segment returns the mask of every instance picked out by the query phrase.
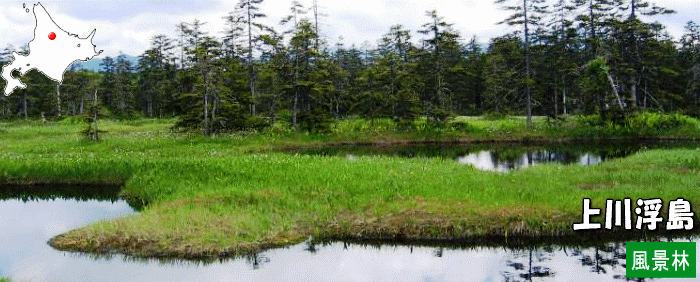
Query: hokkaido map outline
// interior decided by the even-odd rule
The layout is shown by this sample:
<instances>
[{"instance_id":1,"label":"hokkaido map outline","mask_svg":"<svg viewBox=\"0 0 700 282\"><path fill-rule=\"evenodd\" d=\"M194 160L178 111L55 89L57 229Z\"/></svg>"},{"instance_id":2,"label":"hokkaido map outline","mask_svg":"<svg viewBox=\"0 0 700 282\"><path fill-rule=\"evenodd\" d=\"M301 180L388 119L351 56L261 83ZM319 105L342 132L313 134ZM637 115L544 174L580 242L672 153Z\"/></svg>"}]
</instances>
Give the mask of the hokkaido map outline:
<instances>
[{"instance_id":1,"label":"hokkaido map outline","mask_svg":"<svg viewBox=\"0 0 700 282\"><path fill-rule=\"evenodd\" d=\"M26 56L12 51L13 58L10 63L4 66L0 76L7 81L3 94L8 97L16 88L23 89L27 86L18 79L12 76L12 72L17 69L22 76L34 68L61 85L64 73L73 62L80 61L88 61L104 51L96 52L92 40L96 32L95 28L86 38L81 38L77 35L64 30L55 23L41 3L33 4L32 10L36 21L33 40L28 43L29 48Z\"/></svg>"}]
</instances>

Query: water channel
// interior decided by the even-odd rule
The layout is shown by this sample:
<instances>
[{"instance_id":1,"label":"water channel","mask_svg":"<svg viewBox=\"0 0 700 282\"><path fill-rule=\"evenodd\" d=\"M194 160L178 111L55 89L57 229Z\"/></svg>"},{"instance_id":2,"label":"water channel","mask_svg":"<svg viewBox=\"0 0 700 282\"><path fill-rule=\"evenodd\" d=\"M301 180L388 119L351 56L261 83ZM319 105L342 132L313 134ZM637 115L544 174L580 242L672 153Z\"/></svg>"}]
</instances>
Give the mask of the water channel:
<instances>
[{"instance_id":1,"label":"water channel","mask_svg":"<svg viewBox=\"0 0 700 282\"><path fill-rule=\"evenodd\" d=\"M28 191L15 187L1 187L0 196L0 277L8 277L15 281L270 281L611 281L628 280L625 276L625 242L599 242L593 246L565 246L554 243L535 246L511 248L503 246L449 245L418 246L414 245L353 243L345 242L314 243L306 242L288 247L264 251L252 256L216 261L197 261L137 259L117 254L99 256L55 250L46 243L51 237L91 223L134 214L138 208L116 197L115 189L108 195L99 194L89 187L63 187ZM461 163L469 163L478 167L479 159L492 160L491 165L482 169L505 171L549 161L585 165L631 154L649 145L638 145L630 147L611 147L591 151L579 150L562 151L555 148L529 147L524 149L502 148L462 148L458 151L443 147L409 150L405 148L379 148L388 154L410 157L447 157ZM344 154L356 156L370 154L377 149L357 148L333 148L311 152L315 154ZM675 241L700 242L700 236L671 239ZM674 279L670 281L695 281L695 279ZM502 160L512 160L505 166ZM665 281L663 278L647 281Z\"/></svg>"}]
</instances>

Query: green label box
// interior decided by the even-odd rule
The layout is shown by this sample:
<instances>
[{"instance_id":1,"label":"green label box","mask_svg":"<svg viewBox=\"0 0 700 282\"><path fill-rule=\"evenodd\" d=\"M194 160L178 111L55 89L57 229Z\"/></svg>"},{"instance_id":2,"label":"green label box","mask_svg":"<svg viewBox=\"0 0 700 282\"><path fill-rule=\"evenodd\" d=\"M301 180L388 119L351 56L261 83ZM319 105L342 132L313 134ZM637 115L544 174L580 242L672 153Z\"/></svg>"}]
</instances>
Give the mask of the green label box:
<instances>
[{"instance_id":1,"label":"green label box","mask_svg":"<svg viewBox=\"0 0 700 282\"><path fill-rule=\"evenodd\" d=\"M626 277L631 278L696 278L696 242L626 242Z\"/></svg>"}]
</instances>

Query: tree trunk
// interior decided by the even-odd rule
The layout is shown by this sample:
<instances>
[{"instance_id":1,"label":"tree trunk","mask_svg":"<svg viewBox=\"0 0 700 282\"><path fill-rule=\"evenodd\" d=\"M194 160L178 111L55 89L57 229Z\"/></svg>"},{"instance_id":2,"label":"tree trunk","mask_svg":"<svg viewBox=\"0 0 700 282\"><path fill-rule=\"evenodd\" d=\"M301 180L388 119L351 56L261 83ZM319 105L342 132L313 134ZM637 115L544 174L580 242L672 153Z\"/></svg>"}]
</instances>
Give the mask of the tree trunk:
<instances>
[{"instance_id":1,"label":"tree trunk","mask_svg":"<svg viewBox=\"0 0 700 282\"><path fill-rule=\"evenodd\" d=\"M313 8L315 23L315 34L316 32L315 41L315 47L318 51L319 47L319 33L318 14L318 9L317 0L314 0L313 3Z\"/></svg>"},{"instance_id":2,"label":"tree trunk","mask_svg":"<svg viewBox=\"0 0 700 282\"><path fill-rule=\"evenodd\" d=\"M619 92L610 73L606 70L605 73L608 79L610 84L613 91L616 96L620 108L624 108L622 101L620 97Z\"/></svg>"},{"instance_id":3,"label":"tree trunk","mask_svg":"<svg viewBox=\"0 0 700 282\"><path fill-rule=\"evenodd\" d=\"M495 95L495 112L498 113L499 113L499 102L498 95Z\"/></svg>"},{"instance_id":4,"label":"tree trunk","mask_svg":"<svg viewBox=\"0 0 700 282\"><path fill-rule=\"evenodd\" d=\"M213 133L214 133L214 125L216 121L216 114L219 102L218 95L214 97L214 98L211 116L212 116L210 126L210 132Z\"/></svg>"},{"instance_id":5,"label":"tree trunk","mask_svg":"<svg viewBox=\"0 0 700 282\"><path fill-rule=\"evenodd\" d=\"M636 0L632 0L630 4L631 6L631 13L630 17L631 19L636 17Z\"/></svg>"},{"instance_id":6,"label":"tree trunk","mask_svg":"<svg viewBox=\"0 0 700 282\"><path fill-rule=\"evenodd\" d=\"M532 122L531 103L531 97L529 85L530 79L530 63L529 44L528 13L527 15L528 8L527 6L528 0L523 0L524 25L525 45L525 50L526 72L526 77L525 90L527 99L526 103L527 111L527 125L531 126Z\"/></svg>"},{"instance_id":7,"label":"tree trunk","mask_svg":"<svg viewBox=\"0 0 700 282\"><path fill-rule=\"evenodd\" d=\"M631 106L632 108L636 108L637 106L637 86L636 81L637 80L633 79L631 87Z\"/></svg>"},{"instance_id":8,"label":"tree trunk","mask_svg":"<svg viewBox=\"0 0 700 282\"><path fill-rule=\"evenodd\" d=\"M99 140L98 120L98 110L97 95L98 89L96 89L94 93L93 108L94 120L94 128L93 126L94 134L94 138L95 140Z\"/></svg>"},{"instance_id":9,"label":"tree trunk","mask_svg":"<svg viewBox=\"0 0 700 282\"><path fill-rule=\"evenodd\" d=\"M293 115L292 119L293 127L297 128L297 115L299 110L298 103L298 86L299 72L298 59L296 55L295 57L295 65L294 92ZM295 17L295 21L296 23L296 19Z\"/></svg>"},{"instance_id":10,"label":"tree trunk","mask_svg":"<svg viewBox=\"0 0 700 282\"><path fill-rule=\"evenodd\" d=\"M204 78L204 108L203 107L204 118L203 135L208 136L209 136L209 121L208 100L209 93L208 84L208 74L204 73Z\"/></svg>"},{"instance_id":11,"label":"tree trunk","mask_svg":"<svg viewBox=\"0 0 700 282\"><path fill-rule=\"evenodd\" d=\"M152 102L152 97L153 96L149 95L148 100L148 117L153 117Z\"/></svg>"},{"instance_id":12,"label":"tree trunk","mask_svg":"<svg viewBox=\"0 0 700 282\"><path fill-rule=\"evenodd\" d=\"M563 92L562 90L563 96L562 106L563 110L563 115L567 115L566 92L566 88L563 88Z\"/></svg>"},{"instance_id":13,"label":"tree trunk","mask_svg":"<svg viewBox=\"0 0 700 282\"><path fill-rule=\"evenodd\" d=\"M589 55L589 59L591 59L595 58L597 51L597 42L596 38L597 36L596 32L596 28L594 12L594 5L593 0L590 0L589 5L589 27L590 31L589 46L589 50L590 54Z\"/></svg>"},{"instance_id":14,"label":"tree trunk","mask_svg":"<svg viewBox=\"0 0 700 282\"><path fill-rule=\"evenodd\" d=\"M559 78L559 77L555 75L555 83L553 99L554 99L554 115L555 117L558 116L559 112L558 103L558 97L556 94L556 93L559 88L560 83Z\"/></svg>"},{"instance_id":15,"label":"tree trunk","mask_svg":"<svg viewBox=\"0 0 700 282\"><path fill-rule=\"evenodd\" d=\"M295 89L294 103L293 106L293 115L292 119L293 127L295 127L297 126L297 122L298 104L298 94Z\"/></svg>"},{"instance_id":16,"label":"tree trunk","mask_svg":"<svg viewBox=\"0 0 700 282\"><path fill-rule=\"evenodd\" d=\"M27 106L27 95L25 90L24 93L22 101L23 105L24 116L25 120L28 119Z\"/></svg>"},{"instance_id":17,"label":"tree trunk","mask_svg":"<svg viewBox=\"0 0 700 282\"><path fill-rule=\"evenodd\" d=\"M208 95L206 92L204 95L204 119L203 134L206 136L210 135L209 134L208 127L209 129L209 125L208 114L209 116L208 109Z\"/></svg>"},{"instance_id":18,"label":"tree trunk","mask_svg":"<svg viewBox=\"0 0 700 282\"><path fill-rule=\"evenodd\" d=\"M61 103L60 88L60 84L57 84L56 88L57 98L57 115L60 119L61 115Z\"/></svg>"},{"instance_id":19,"label":"tree trunk","mask_svg":"<svg viewBox=\"0 0 700 282\"><path fill-rule=\"evenodd\" d=\"M250 88L252 101L251 112L254 116L256 113L255 98L256 98L254 78L254 72L252 60L252 34L251 11L251 4L249 0L247 2L248 30L248 53L249 75L249 86Z\"/></svg>"}]
</instances>

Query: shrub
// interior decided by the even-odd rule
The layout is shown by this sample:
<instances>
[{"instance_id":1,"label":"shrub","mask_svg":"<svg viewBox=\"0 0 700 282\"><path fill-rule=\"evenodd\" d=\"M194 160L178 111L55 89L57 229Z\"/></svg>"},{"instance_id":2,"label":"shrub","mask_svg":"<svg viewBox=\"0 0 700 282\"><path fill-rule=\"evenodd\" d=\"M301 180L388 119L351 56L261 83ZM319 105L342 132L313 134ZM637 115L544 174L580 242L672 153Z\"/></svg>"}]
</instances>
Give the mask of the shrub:
<instances>
[{"instance_id":1,"label":"shrub","mask_svg":"<svg viewBox=\"0 0 700 282\"><path fill-rule=\"evenodd\" d=\"M475 126L468 122L464 120L457 120L449 123L449 127L455 131L465 133L474 132L478 130Z\"/></svg>"},{"instance_id":2,"label":"shrub","mask_svg":"<svg viewBox=\"0 0 700 282\"><path fill-rule=\"evenodd\" d=\"M283 110L281 110L278 112L277 119L280 120L284 121L290 124L292 123L292 118L293 114L292 111L285 109Z\"/></svg>"},{"instance_id":3,"label":"shrub","mask_svg":"<svg viewBox=\"0 0 700 282\"><path fill-rule=\"evenodd\" d=\"M272 134L288 134L292 132L293 131L290 123L289 122L284 120L278 119L278 120L265 129L265 132Z\"/></svg>"},{"instance_id":4,"label":"shrub","mask_svg":"<svg viewBox=\"0 0 700 282\"><path fill-rule=\"evenodd\" d=\"M546 118L546 124L549 126L554 126L556 127L561 126L565 123L567 119L566 116L554 116L548 115Z\"/></svg>"},{"instance_id":5,"label":"shrub","mask_svg":"<svg viewBox=\"0 0 700 282\"><path fill-rule=\"evenodd\" d=\"M415 120L405 119L395 119L394 121L396 125L396 129L399 131L410 131L415 130L416 127Z\"/></svg>"},{"instance_id":6,"label":"shrub","mask_svg":"<svg viewBox=\"0 0 700 282\"><path fill-rule=\"evenodd\" d=\"M247 127L253 130L259 131L264 129L270 126L272 124L271 123L270 119L264 116L258 115L251 115L248 119Z\"/></svg>"},{"instance_id":7,"label":"shrub","mask_svg":"<svg viewBox=\"0 0 700 282\"><path fill-rule=\"evenodd\" d=\"M369 123L365 120L361 118L355 117L349 117L346 119L342 120L334 125L334 131L341 134L344 134L356 132L363 132L369 127Z\"/></svg>"},{"instance_id":8,"label":"shrub","mask_svg":"<svg viewBox=\"0 0 700 282\"><path fill-rule=\"evenodd\" d=\"M627 120L627 124L630 130L643 132L654 131L659 131L684 128L698 128L698 120L694 118L679 113L667 114L652 112L642 112L631 116Z\"/></svg>"},{"instance_id":9,"label":"shrub","mask_svg":"<svg viewBox=\"0 0 700 282\"><path fill-rule=\"evenodd\" d=\"M594 126L601 126L605 124L602 120L599 115L595 114L593 115L581 115L576 118L576 123L581 124L579 125Z\"/></svg>"},{"instance_id":10,"label":"shrub","mask_svg":"<svg viewBox=\"0 0 700 282\"><path fill-rule=\"evenodd\" d=\"M110 119L115 117L111 110L107 107L100 107L99 112L101 117Z\"/></svg>"},{"instance_id":11,"label":"shrub","mask_svg":"<svg viewBox=\"0 0 700 282\"><path fill-rule=\"evenodd\" d=\"M654 135L660 133L667 133L672 130L689 129L697 129L700 122L696 119L679 113L669 114L654 112L642 112L628 115L621 121L617 120L604 120L598 115L589 115L579 116L576 121L581 127L598 128L593 131L602 134L617 135L621 133L628 133L634 135Z\"/></svg>"},{"instance_id":12,"label":"shrub","mask_svg":"<svg viewBox=\"0 0 700 282\"><path fill-rule=\"evenodd\" d=\"M314 133L326 133L330 132L330 127L332 120L329 114L324 111L318 110L311 112L300 112L297 117L298 127L303 131Z\"/></svg>"},{"instance_id":13,"label":"shrub","mask_svg":"<svg viewBox=\"0 0 700 282\"><path fill-rule=\"evenodd\" d=\"M143 113L136 111L132 109L128 109L123 111L119 111L115 113L114 112L110 113L112 117L113 118L117 120L124 121L131 121L135 120L142 119L145 117Z\"/></svg>"},{"instance_id":14,"label":"shrub","mask_svg":"<svg viewBox=\"0 0 700 282\"><path fill-rule=\"evenodd\" d=\"M495 120L504 119L508 117L508 114L502 112L490 111L483 114L483 119L488 120Z\"/></svg>"},{"instance_id":15,"label":"shrub","mask_svg":"<svg viewBox=\"0 0 700 282\"><path fill-rule=\"evenodd\" d=\"M625 109L621 108L617 105L612 106L606 109L602 112L601 117L602 121L607 124L611 124L624 127L628 118L630 117L629 113Z\"/></svg>"},{"instance_id":16,"label":"shrub","mask_svg":"<svg viewBox=\"0 0 700 282\"><path fill-rule=\"evenodd\" d=\"M58 123L64 125L80 124L85 123L85 119L82 115L78 115L76 116L68 116L59 120Z\"/></svg>"},{"instance_id":17,"label":"shrub","mask_svg":"<svg viewBox=\"0 0 700 282\"><path fill-rule=\"evenodd\" d=\"M471 121L460 119L459 119L451 121L447 126L455 132L462 133L482 133L486 130L482 128L481 128Z\"/></svg>"}]
</instances>

